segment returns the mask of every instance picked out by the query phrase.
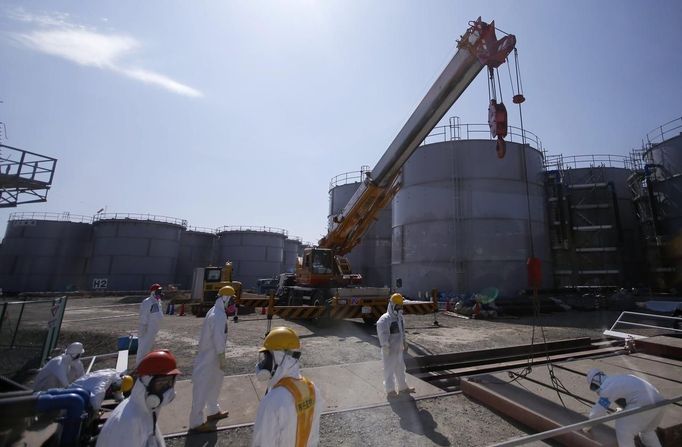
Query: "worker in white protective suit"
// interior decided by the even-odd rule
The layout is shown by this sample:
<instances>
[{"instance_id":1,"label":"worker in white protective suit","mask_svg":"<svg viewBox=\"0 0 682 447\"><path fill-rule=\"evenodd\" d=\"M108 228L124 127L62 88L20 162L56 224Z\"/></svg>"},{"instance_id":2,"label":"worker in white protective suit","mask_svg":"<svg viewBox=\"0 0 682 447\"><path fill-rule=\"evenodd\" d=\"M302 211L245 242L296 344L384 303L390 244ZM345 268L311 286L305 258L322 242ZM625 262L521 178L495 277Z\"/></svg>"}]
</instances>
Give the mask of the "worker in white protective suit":
<instances>
[{"instance_id":1,"label":"worker in white protective suit","mask_svg":"<svg viewBox=\"0 0 682 447\"><path fill-rule=\"evenodd\" d=\"M161 299L162 295L162 287L158 284L153 284L150 288L150 295L140 304L140 317L138 335L138 345L136 357L136 366L138 366L142 360L153 348L155 338L159 330L163 316Z\"/></svg>"},{"instance_id":2,"label":"worker in white protective suit","mask_svg":"<svg viewBox=\"0 0 682 447\"><path fill-rule=\"evenodd\" d=\"M404 321L402 310L404 299L402 295L398 293L394 293L389 300L387 312L381 316L377 322L377 333L380 345L383 364L385 390L389 399L397 398L401 394L406 394L413 393L415 389L407 385L406 378L406 369L403 354L407 349L407 343L405 337Z\"/></svg>"},{"instance_id":3,"label":"worker in white protective suit","mask_svg":"<svg viewBox=\"0 0 682 447\"><path fill-rule=\"evenodd\" d=\"M192 405L189 424L190 431L201 432L215 431L216 427L215 422L228 417L228 412L220 410L218 399L223 381L226 364L225 352L228 333L228 327L226 309L235 293L234 287L224 286L219 290L215 305L207 312L201 331L197 355L194 361L192 376ZM208 416L204 419L204 409L206 409Z\"/></svg>"},{"instance_id":4,"label":"worker in white protective suit","mask_svg":"<svg viewBox=\"0 0 682 447\"><path fill-rule=\"evenodd\" d=\"M84 375L84 368L80 358L85 351L82 343L78 342L74 342L69 345L64 353L49 360L36 376L33 387L34 391L43 391L52 388L66 388L70 383Z\"/></svg>"},{"instance_id":5,"label":"worker in white protective suit","mask_svg":"<svg viewBox=\"0 0 682 447\"><path fill-rule=\"evenodd\" d=\"M255 422L252 447L310 447L319 445L319 428L320 416L324 408L324 402L318 388L312 382L300 374L300 340L295 331L286 327L276 327L267 335L259 352L259 360L256 366L256 377L262 381L269 381L266 393L259 405Z\"/></svg>"},{"instance_id":6,"label":"worker in white protective suit","mask_svg":"<svg viewBox=\"0 0 682 447\"><path fill-rule=\"evenodd\" d=\"M166 350L157 350L147 354L137 367L136 372L138 378L129 397L119 404L106 421L97 439L96 447L165 447L165 442L157 424L159 413L162 407L169 404L176 397L174 388L176 377L180 372L177 368L177 363L173 354Z\"/></svg>"},{"instance_id":7,"label":"worker in white protective suit","mask_svg":"<svg viewBox=\"0 0 682 447\"><path fill-rule=\"evenodd\" d=\"M90 392L90 406L96 411L100 409L104 399L109 395L119 402L123 400L123 393L126 393L132 389L134 382L133 378L128 375L122 375L114 369L103 369L86 374L69 385L68 388L80 388Z\"/></svg>"},{"instance_id":8,"label":"worker in white protective suit","mask_svg":"<svg viewBox=\"0 0 682 447\"><path fill-rule=\"evenodd\" d=\"M587 374L587 382L591 390L599 394L599 399L590 412L589 419L605 416L611 404L615 404L622 411L656 403L665 399L658 390L646 380L630 374L608 376L602 371L596 368L591 368ZM635 447L634 438L638 433L643 444L648 447L662 447L655 431L662 419L664 411L663 407L651 410L617 419L615 423L616 434L619 447Z\"/></svg>"}]
</instances>

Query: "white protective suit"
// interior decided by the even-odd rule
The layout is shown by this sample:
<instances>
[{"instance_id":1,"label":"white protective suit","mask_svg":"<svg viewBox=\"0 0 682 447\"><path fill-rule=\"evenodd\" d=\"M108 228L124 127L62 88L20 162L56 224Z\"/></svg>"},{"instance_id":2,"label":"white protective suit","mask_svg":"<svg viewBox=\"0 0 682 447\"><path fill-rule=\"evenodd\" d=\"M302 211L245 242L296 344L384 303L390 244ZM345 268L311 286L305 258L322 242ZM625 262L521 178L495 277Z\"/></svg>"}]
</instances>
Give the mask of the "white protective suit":
<instances>
[{"instance_id":1,"label":"white protective suit","mask_svg":"<svg viewBox=\"0 0 682 447\"><path fill-rule=\"evenodd\" d=\"M204 409L205 407L209 416L220 412L218 400L224 377L224 372L221 363L225 361L225 352L228 332L225 308L227 297L218 297L214 306L207 312L201 331L197 355L194 360L192 376L193 389L192 394L192 406L190 414L190 429L198 426L205 422Z\"/></svg>"},{"instance_id":2,"label":"white protective suit","mask_svg":"<svg viewBox=\"0 0 682 447\"><path fill-rule=\"evenodd\" d=\"M150 296L143 300L140 306L140 318L138 336L138 347L136 357L136 368L147 353L152 351L156 335L158 333L163 315L161 304L161 300L156 298L153 291Z\"/></svg>"},{"instance_id":3,"label":"white protective suit","mask_svg":"<svg viewBox=\"0 0 682 447\"><path fill-rule=\"evenodd\" d=\"M33 388L36 391L43 391L52 388L66 388L70 383L84 375L84 368L80 359L74 359L69 353L64 353L49 360L43 368L41 368L36 377Z\"/></svg>"},{"instance_id":4,"label":"white protective suit","mask_svg":"<svg viewBox=\"0 0 682 447\"><path fill-rule=\"evenodd\" d=\"M166 447L162 435L154 421L154 412L148 408L145 402L146 394L146 389L141 380L137 380L129 397L119 404L111 414L104 425L97 439L96 447Z\"/></svg>"},{"instance_id":5,"label":"white protective suit","mask_svg":"<svg viewBox=\"0 0 682 447\"><path fill-rule=\"evenodd\" d=\"M292 394L285 387L274 387L283 377L301 378L299 360L287 355L275 371L273 377L269 380L266 394L260 402L254 426L252 447L295 447L297 427L297 415ZM307 447L313 447L319 445L319 428L320 416L325 407L324 401L318 387L315 385L315 406L312 426L308 440ZM276 357L283 355L283 351L277 351Z\"/></svg>"},{"instance_id":6,"label":"white protective suit","mask_svg":"<svg viewBox=\"0 0 682 447\"><path fill-rule=\"evenodd\" d=\"M404 322L402 312L396 311L392 302L389 302L387 312L381 316L377 322L377 333L382 352L382 356L384 375L384 384L386 393L395 392L397 383L398 392L409 389L408 385L405 378L406 370L403 353L405 339Z\"/></svg>"},{"instance_id":7,"label":"white protective suit","mask_svg":"<svg viewBox=\"0 0 682 447\"><path fill-rule=\"evenodd\" d=\"M615 404L625 410L655 403L664 399L656 388L648 382L633 375L619 375L605 376L598 391L599 399L592 409L589 415L590 419L606 415L611 404ZM661 445L655 432L656 427L660 424L663 414L663 407L617 419L615 423L616 433L619 447L635 447L634 438L637 433L646 447L660 447Z\"/></svg>"},{"instance_id":8,"label":"white protective suit","mask_svg":"<svg viewBox=\"0 0 682 447\"><path fill-rule=\"evenodd\" d=\"M99 410L110 386L116 382L121 380L119 373L114 369L104 369L86 374L70 384L68 388L80 388L90 392L90 404L94 410Z\"/></svg>"}]
</instances>

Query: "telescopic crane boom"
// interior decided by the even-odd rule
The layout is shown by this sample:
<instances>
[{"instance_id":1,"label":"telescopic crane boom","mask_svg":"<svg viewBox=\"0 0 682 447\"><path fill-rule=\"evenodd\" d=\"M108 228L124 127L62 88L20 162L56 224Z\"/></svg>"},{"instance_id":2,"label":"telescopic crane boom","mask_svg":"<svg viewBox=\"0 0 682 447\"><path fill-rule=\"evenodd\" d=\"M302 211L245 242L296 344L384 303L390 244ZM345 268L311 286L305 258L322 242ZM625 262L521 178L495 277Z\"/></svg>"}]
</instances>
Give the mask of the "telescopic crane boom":
<instances>
[{"instance_id":1,"label":"telescopic crane boom","mask_svg":"<svg viewBox=\"0 0 682 447\"><path fill-rule=\"evenodd\" d=\"M319 241L319 247L330 249L334 255L341 256L350 252L358 243L381 209L394 197L400 186L398 181L399 173L404 164L473 80L485 66L494 68L503 63L516 44L515 36L508 35L499 40L496 38L494 21L488 24L479 17L459 40L457 52L422 100L371 172L367 176L340 214L335 217L328 234Z\"/></svg>"}]
</instances>

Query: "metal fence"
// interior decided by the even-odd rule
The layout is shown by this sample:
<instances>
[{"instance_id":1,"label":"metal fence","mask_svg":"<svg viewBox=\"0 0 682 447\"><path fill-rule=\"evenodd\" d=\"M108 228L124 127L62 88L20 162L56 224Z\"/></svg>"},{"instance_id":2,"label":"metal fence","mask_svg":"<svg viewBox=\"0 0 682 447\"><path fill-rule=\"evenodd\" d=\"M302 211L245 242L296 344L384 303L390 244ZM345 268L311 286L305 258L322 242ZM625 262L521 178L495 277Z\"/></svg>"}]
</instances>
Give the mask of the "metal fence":
<instances>
[{"instance_id":1,"label":"metal fence","mask_svg":"<svg viewBox=\"0 0 682 447\"><path fill-rule=\"evenodd\" d=\"M367 172L371 172L371 168L367 165L363 165L359 171L352 171L346 172L339 174L331 179L329 185L329 191L338 186L341 186L346 184L359 182L363 181Z\"/></svg>"},{"instance_id":2,"label":"metal fence","mask_svg":"<svg viewBox=\"0 0 682 447\"><path fill-rule=\"evenodd\" d=\"M682 133L682 117L680 117L661 125L646 134L646 140L648 147L662 142Z\"/></svg>"},{"instance_id":3,"label":"metal fence","mask_svg":"<svg viewBox=\"0 0 682 447\"><path fill-rule=\"evenodd\" d=\"M184 228L187 228L187 220L172 217L147 214L125 213L98 213L93 218L94 222L108 220L126 220L149 221L173 224L178 225Z\"/></svg>"},{"instance_id":4,"label":"metal fence","mask_svg":"<svg viewBox=\"0 0 682 447\"><path fill-rule=\"evenodd\" d=\"M635 167L632 158L628 156L604 154L578 155L566 156L560 154L556 155L547 155L545 158L545 170L557 170L600 167L617 168L623 168L633 170Z\"/></svg>"},{"instance_id":5,"label":"metal fence","mask_svg":"<svg viewBox=\"0 0 682 447\"><path fill-rule=\"evenodd\" d=\"M69 212L58 213L52 212L15 212L10 214L8 221L53 221L64 222L87 223L92 223L94 217L90 216L76 215Z\"/></svg>"},{"instance_id":6,"label":"metal fence","mask_svg":"<svg viewBox=\"0 0 682 447\"><path fill-rule=\"evenodd\" d=\"M0 366L0 375L12 378L29 369L42 366L56 345L60 330L67 299L67 296L46 300L20 301L6 301L0 304Z\"/></svg>"},{"instance_id":7,"label":"metal fence","mask_svg":"<svg viewBox=\"0 0 682 447\"><path fill-rule=\"evenodd\" d=\"M259 232L274 233L281 234L288 237L288 231L284 229L272 227L262 226L224 226L216 229L216 233L220 234L226 232Z\"/></svg>"}]
</instances>

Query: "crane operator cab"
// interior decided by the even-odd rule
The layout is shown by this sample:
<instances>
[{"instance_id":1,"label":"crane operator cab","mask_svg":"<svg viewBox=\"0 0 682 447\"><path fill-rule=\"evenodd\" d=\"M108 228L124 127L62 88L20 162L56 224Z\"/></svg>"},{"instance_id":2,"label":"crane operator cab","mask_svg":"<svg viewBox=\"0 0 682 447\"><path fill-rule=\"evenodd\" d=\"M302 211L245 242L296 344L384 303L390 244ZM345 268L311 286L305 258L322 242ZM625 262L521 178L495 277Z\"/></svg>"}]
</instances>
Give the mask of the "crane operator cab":
<instances>
[{"instance_id":1,"label":"crane operator cab","mask_svg":"<svg viewBox=\"0 0 682 447\"><path fill-rule=\"evenodd\" d=\"M361 275L351 273L350 264L346 258L333 254L332 250L327 248L314 248L305 248L303 257L298 260L296 271L296 283L303 285L317 287L335 287L346 286L350 284L359 284L361 281Z\"/></svg>"}]
</instances>

